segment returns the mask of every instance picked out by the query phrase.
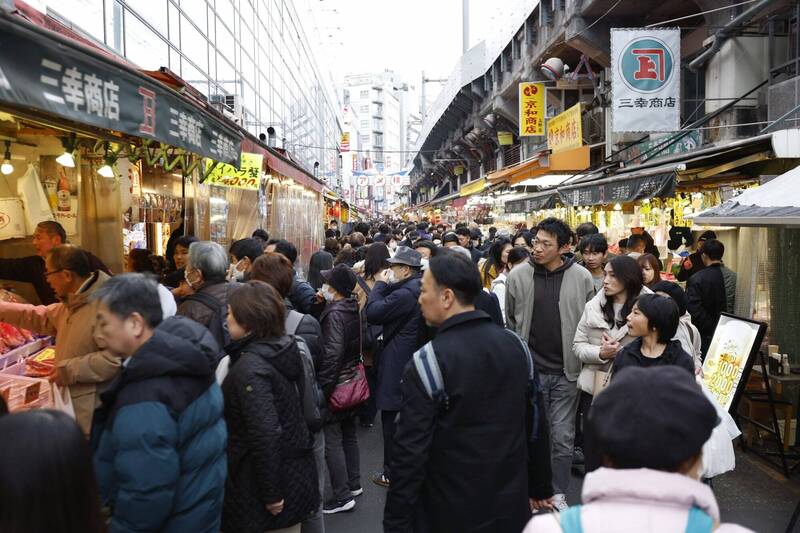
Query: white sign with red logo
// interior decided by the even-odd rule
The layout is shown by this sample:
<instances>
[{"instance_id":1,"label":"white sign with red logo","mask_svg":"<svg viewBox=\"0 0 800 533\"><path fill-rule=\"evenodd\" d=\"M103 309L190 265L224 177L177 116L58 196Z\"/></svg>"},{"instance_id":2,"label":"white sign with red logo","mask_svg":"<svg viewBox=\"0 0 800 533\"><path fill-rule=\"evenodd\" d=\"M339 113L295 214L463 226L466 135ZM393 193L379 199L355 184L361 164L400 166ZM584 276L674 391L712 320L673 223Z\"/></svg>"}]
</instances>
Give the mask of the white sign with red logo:
<instances>
[{"instance_id":1,"label":"white sign with red logo","mask_svg":"<svg viewBox=\"0 0 800 533\"><path fill-rule=\"evenodd\" d=\"M612 28L611 33L613 116L613 129L614 133L629 132L669 132L680 130L680 29L622 29Z\"/></svg>"}]
</instances>

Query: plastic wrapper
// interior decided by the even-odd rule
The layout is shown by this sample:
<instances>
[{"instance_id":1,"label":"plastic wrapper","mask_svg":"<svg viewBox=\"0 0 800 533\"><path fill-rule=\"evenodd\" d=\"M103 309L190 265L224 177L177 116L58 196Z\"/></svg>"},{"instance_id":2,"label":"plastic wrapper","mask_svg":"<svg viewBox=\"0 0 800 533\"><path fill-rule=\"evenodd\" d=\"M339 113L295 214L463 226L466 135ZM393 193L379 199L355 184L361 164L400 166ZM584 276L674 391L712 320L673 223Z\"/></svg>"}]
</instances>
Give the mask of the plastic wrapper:
<instances>
[{"instance_id":1,"label":"plastic wrapper","mask_svg":"<svg viewBox=\"0 0 800 533\"><path fill-rule=\"evenodd\" d=\"M722 408L703 382L699 381L705 395L714 406L720 419L720 423L713 430L711 436L702 449L703 455L702 459L703 463L702 478L712 478L735 469L735 454L733 444L733 439L737 438L741 433L732 416Z\"/></svg>"}]
</instances>

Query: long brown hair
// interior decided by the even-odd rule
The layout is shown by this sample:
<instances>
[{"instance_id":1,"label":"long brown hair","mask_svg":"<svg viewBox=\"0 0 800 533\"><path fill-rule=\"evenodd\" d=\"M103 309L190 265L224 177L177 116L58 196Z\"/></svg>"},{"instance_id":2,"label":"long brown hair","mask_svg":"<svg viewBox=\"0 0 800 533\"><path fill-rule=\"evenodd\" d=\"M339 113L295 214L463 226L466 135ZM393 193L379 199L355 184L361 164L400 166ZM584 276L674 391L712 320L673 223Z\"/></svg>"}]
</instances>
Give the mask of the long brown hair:
<instances>
[{"instance_id":1,"label":"long brown hair","mask_svg":"<svg viewBox=\"0 0 800 533\"><path fill-rule=\"evenodd\" d=\"M661 281L661 262L652 254L646 253L638 257L637 262L640 268L643 268L645 265L649 265L654 272L653 280L649 283L644 284L649 288Z\"/></svg>"},{"instance_id":2,"label":"long brown hair","mask_svg":"<svg viewBox=\"0 0 800 533\"><path fill-rule=\"evenodd\" d=\"M631 310L642 289L643 283L643 279L642 271L636 260L627 255L613 257L609 263L615 276L623 286L626 294L626 300L620 313L620 319L614 313L613 299L608 298L602 309L604 317L608 325L613 328L614 326L621 327L626 321L627 316L630 314Z\"/></svg>"}]
</instances>

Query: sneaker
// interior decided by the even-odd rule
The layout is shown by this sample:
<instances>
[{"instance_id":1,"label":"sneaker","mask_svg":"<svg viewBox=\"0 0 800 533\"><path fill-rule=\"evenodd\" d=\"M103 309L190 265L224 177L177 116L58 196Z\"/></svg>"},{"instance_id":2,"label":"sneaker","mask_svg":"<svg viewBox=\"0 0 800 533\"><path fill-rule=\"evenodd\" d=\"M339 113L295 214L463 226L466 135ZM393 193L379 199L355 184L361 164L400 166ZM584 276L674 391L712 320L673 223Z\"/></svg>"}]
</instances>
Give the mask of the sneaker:
<instances>
[{"instance_id":1,"label":"sneaker","mask_svg":"<svg viewBox=\"0 0 800 533\"><path fill-rule=\"evenodd\" d=\"M387 488L390 486L390 480L383 474L381 474L374 478L373 477L373 482L378 485Z\"/></svg>"},{"instance_id":2,"label":"sneaker","mask_svg":"<svg viewBox=\"0 0 800 533\"><path fill-rule=\"evenodd\" d=\"M360 487L350 490L351 496L356 497L361 495L365 492L364 491L362 487Z\"/></svg>"},{"instance_id":3,"label":"sneaker","mask_svg":"<svg viewBox=\"0 0 800 533\"><path fill-rule=\"evenodd\" d=\"M584 453L581 447L575 447L572 459L572 465L584 465L585 459Z\"/></svg>"},{"instance_id":4,"label":"sneaker","mask_svg":"<svg viewBox=\"0 0 800 533\"><path fill-rule=\"evenodd\" d=\"M339 501L334 501L326 503L323 508L323 513L326 514L335 514L335 513L352 511L356 505L355 499L351 498L350 499Z\"/></svg>"},{"instance_id":5,"label":"sneaker","mask_svg":"<svg viewBox=\"0 0 800 533\"><path fill-rule=\"evenodd\" d=\"M566 501L566 497L563 493L561 494L555 494L553 497L553 505L558 512L563 512L569 507Z\"/></svg>"}]
</instances>

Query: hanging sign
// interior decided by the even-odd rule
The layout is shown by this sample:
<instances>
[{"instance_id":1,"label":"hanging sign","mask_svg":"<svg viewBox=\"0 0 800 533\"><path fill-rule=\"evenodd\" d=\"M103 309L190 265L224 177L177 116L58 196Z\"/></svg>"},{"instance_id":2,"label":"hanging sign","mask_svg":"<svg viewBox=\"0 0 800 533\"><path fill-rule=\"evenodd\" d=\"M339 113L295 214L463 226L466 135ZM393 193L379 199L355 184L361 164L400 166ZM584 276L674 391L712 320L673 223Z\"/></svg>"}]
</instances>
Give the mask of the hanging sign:
<instances>
[{"instance_id":1,"label":"hanging sign","mask_svg":"<svg viewBox=\"0 0 800 533\"><path fill-rule=\"evenodd\" d=\"M611 28L612 81L613 106L612 115L614 132L666 132L680 130L680 29L621 29Z\"/></svg>"},{"instance_id":2,"label":"hanging sign","mask_svg":"<svg viewBox=\"0 0 800 533\"><path fill-rule=\"evenodd\" d=\"M33 30L5 19L0 19L0 102L26 109L34 109L80 123L165 143L225 163L238 164L243 137L229 126L188 102L166 87L139 73L103 59L76 44L66 44L37 30Z\"/></svg>"},{"instance_id":3,"label":"hanging sign","mask_svg":"<svg viewBox=\"0 0 800 533\"><path fill-rule=\"evenodd\" d=\"M513 145L513 133L506 131L497 131L498 141L501 146L509 146Z\"/></svg>"},{"instance_id":4,"label":"hanging sign","mask_svg":"<svg viewBox=\"0 0 800 533\"><path fill-rule=\"evenodd\" d=\"M263 161L263 155L242 152L239 171L231 165L220 163L212 170L204 184L259 191L259 187ZM212 162L206 160L207 165Z\"/></svg>"},{"instance_id":5,"label":"hanging sign","mask_svg":"<svg viewBox=\"0 0 800 533\"><path fill-rule=\"evenodd\" d=\"M348 132L343 132L341 138L340 148L340 152L344 153L350 151L350 133Z\"/></svg>"},{"instance_id":6,"label":"hanging sign","mask_svg":"<svg viewBox=\"0 0 800 533\"><path fill-rule=\"evenodd\" d=\"M556 153L573 149L578 148L582 145L582 134L581 105L578 103L556 116L548 120L547 127L547 144L552 153Z\"/></svg>"},{"instance_id":7,"label":"hanging sign","mask_svg":"<svg viewBox=\"0 0 800 533\"><path fill-rule=\"evenodd\" d=\"M519 84L519 136L529 136L544 135L545 102L544 101L545 89L542 83L523 82Z\"/></svg>"},{"instance_id":8,"label":"hanging sign","mask_svg":"<svg viewBox=\"0 0 800 533\"><path fill-rule=\"evenodd\" d=\"M660 197L664 198L674 196L676 183L675 172L623 179L615 182L590 184L570 187L559 187L558 191L562 205L569 206L600 205L631 202L638 200Z\"/></svg>"}]
</instances>

